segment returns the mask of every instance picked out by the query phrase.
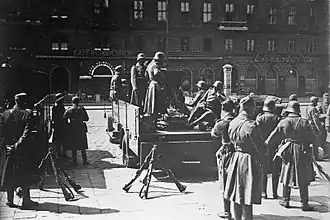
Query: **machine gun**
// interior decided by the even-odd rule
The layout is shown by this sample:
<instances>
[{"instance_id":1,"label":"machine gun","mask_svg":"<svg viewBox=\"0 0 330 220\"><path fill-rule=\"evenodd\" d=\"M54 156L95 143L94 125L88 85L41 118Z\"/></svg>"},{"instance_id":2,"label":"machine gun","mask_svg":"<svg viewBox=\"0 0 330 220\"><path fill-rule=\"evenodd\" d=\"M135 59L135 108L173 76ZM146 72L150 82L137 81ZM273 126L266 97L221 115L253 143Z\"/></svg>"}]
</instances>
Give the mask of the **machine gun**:
<instances>
[{"instance_id":1,"label":"machine gun","mask_svg":"<svg viewBox=\"0 0 330 220\"><path fill-rule=\"evenodd\" d=\"M148 195L150 183L152 178L152 174L154 163L154 162L158 160L160 161L162 165L162 169L175 184L180 192L184 192L186 190L186 186L181 184L176 178L173 173L171 169L168 168L163 157L162 158L162 154L156 152L157 148L157 144L156 146L155 144L146 157L143 163L138 170L135 175L133 179L123 187L124 192L128 192L131 187L136 180L138 179L147 163L148 163L148 169L147 173L143 179L142 184L143 182L143 186L140 191L139 196L142 199L148 199Z\"/></svg>"}]
</instances>

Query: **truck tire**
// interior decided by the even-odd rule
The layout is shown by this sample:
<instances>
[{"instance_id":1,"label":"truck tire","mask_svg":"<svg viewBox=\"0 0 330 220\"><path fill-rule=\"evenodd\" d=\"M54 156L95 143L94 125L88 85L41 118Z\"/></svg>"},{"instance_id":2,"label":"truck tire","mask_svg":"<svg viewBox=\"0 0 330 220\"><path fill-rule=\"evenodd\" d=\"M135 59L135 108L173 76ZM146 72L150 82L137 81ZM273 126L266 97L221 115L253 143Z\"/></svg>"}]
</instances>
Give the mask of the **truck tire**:
<instances>
[{"instance_id":1,"label":"truck tire","mask_svg":"<svg viewBox=\"0 0 330 220\"><path fill-rule=\"evenodd\" d=\"M132 151L130 150L126 140L125 135L122 139L121 145L122 153L122 161L123 165L127 168L137 168L138 166L138 162L136 157L134 156Z\"/></svg>"}]
</instances>

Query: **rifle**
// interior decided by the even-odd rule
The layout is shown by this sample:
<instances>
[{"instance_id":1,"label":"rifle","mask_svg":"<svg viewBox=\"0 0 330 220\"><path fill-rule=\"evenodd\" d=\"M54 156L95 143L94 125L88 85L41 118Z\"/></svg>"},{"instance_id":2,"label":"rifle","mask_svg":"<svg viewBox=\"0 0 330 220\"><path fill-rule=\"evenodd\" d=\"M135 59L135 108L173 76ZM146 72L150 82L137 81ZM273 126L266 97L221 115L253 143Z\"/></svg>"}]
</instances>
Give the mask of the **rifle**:
<instances>
[{"instance_id":1,"label":"rifle","mask_svg":"<svg viewBox=\"0 0 330 220\"><path fill-rule=\"evenodd\" d=\"M60 168L60 170L64 175L65 178L71 186L76 192L80 192L78 191L82 188L79 184L75 184L77 183L72 179L70 177L63 168Z\"/></svg>"},{"instance_id":2,"label":"rifle","mask_svg":"<svg viewBox=\"0 0 330 220\"><path fill-rule=\"evenodd\" d=\"M155 145L150 152L148 154L145 159L143 163L138 170L137 170L135 175L133 179L122 188L125 192L128 192L131 187L135 181L139 178L143 171L143 169L148 162L152 154L152 152L156 149Z\"/></svg>"},{"instance_id":3,"label":"rifle","mask_svg":"<svg viewBox=\"0 0 330 220\"><path fill-rule=\"evenodd\" d=\"M186 190L186 186L182 184L177 180L172 171L170 168L168 168L164 159L160 153L158 156L158 158L162 163L164 167L162 169L170 178L175 184L180 192L184 192Z\"/></svg>"},{"instance_id":4,"label":"rifle","mask_svg":"<svg viewBox=\"0 0 330 220\"><path fill-rule=\"evenodd\" d=\"M141 199L147 199L148 197L148 193L150 184L152 177L152 173L153 165L155 160L154 158L155 154L156 144L153 148L153 150L151 152L151 159L150 159L147 173L143 181L143 185L140 191L139 195Z\"/></svg>"},{"instance_id":5,"label":"rifle","mask_svg":"<svg viewBox=\"0 0 330 220\"><path fill-rule=\"evenodd\" d=\"M68 201L72 200L74 197L73 193L69 187L63 182L61 177L58 171L59 171L57 167L56 168L56 163L53 157L53 156L51 152L49 155L51 162L55 177L56 177L56 181L60 187L64 196L65 200Z\"/></svg>"}]
</instances>

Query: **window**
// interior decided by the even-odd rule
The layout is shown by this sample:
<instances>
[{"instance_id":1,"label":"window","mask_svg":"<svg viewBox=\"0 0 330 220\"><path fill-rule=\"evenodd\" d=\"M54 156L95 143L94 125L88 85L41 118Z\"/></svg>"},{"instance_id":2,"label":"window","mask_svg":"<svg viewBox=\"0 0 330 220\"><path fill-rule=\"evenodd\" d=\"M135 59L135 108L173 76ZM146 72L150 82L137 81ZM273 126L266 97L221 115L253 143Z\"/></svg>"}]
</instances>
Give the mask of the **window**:
<instances>
[{"instance_id":1,"label":"window","mask_svg":"<svg viewBox=\"0 0 330 220\"><path fill-rule=\"evenodd\" d=\"M316 42L314 38L313 38L311 39L310 39L307 46L307 50L309 53L313 53L316 52Z\"/></svg>"},{"instance_id":2,"label":"window","mask_svg":"<svg viewBox=\"0 0 330 220\"><path fill-rule=\"evenodd\" d=\"M53 42L52 45L52 49L53 51L57 51L61 48L59 48L59 43L55 42Z\"/></svg>"},{"instance_id":3,"label":"window","mask_svg":"<svg viewBox=\"0 0 330 220\"><path fill-rule=\"evenodd\" d=\"M190 10L190 2L187 0L182 0L181 3L181 12L184 13L188 13Z\"/></svg>"},{"instance_id":4,"label":"window","mask_svg":"<svg viewBox=\"0 0 330 220\"><path fill-rule=\"evenodd\" d=\"M232 52L233 48L233 40L228 38L226 39L225 40L225 51L228 52Z\"/></svg>"},{"instance_id":5,"label":"window","mask_svg":"<svg viewBox=\"0 0 330 220\"><path fill-rule=\"evenodd\" d=\"M246 42L246 51L253 52L254 50L255 41L253 40L248 39Z\"/></svg>"},{"instance_id":6,"label":"window","mask_svg":"<svg viewBox=\"0 0 330 220\"><path fill-rule=\"evenodd\" d=\"M210 37L206 37L208 38L204 38L204 51L212 51L212 38Z\"/></svg>"},{"instance_id":7,"label":"window","mask_svg":"<svg viewBox=\"0 0 330 220\"><path fill-rule=\"evenodd\" d=\"M246 13L249 14L253 14L255 11L255 5L247 5L247 6L246 10L247 9Z\"/></svg>"},{"instance_id":8,"label":"window","mask_svg":"<svg viewBox=\"0 0 330 220\"><path fill-rule=\"evenodd\" d=\"M291 25L295 25L296 23L296 11L295 7L291 7L289 13L288 20L288 24Z\"/></svg>"},{"instance_id":9,"label":"window","mask_svg":"<svg viewBox=\"0 0 330 220\"><path fill-rule=\"evenodd\" d=\"M232 12L230 13L234 12L234 4L226 4L225 7L225 12Z\"/></svg>"},{"instance_id":10,"label":"window","mask_svg":"<svg viewBox=\"0 0 330 220\"><path fill-rule=\"evenodd\" d=\"M268 51L270 52L274 52L276 48L276 41L274 39L270 39L269 41L268 39Z\"/></svg>"},{"instance_id":11,"label":"window","mask_svg":"<svg viewBox=\"0 0 330 220\"><path fill-rule=\"evenodd\" d=\"M182 0L181 3L181 15L184 21L190 20L189 19L190 5L190 1L188 0Z\"/></svg>"},{"instance_id":12,"label":"window","mask_svg":"<svg viewBox=\"0 0 330 220\"><path fill-rule=\"evenodd\" d=\"M276 8L272 7L269 8L268 19L268 24L276 24Z\"/></svg>"},{"instance_id":13,"label":"window","mask_svg":"<svg viewBox=\"0 0 330 220\"><path fill-rule=\"evenodd\" d=\"M189 51L189 38L185 37L186 38L182 38L181 41L181 50L184 51Z\"/></svg>"},{"instance_id":14,"label":"window","mask_svg":"<svg viewBox=\"0 0 330 220\"><path fill-rule=\"evenodd\" d=\"M309 18L311 23L313 24L317 24L318 22L315 11L313 7L311 7L310 10Z\"/></svg>"},{"instance_id":15,"label":"window","mask_svg":"<svg viewBox=\"0 0 330 220\"><path fill-rule=\"evenodd\" d=\"M296 50L296 41L292 39L291 39L289 40L288 41L288 52L295 52Z\"/></svg>"},{"instance_id":16,"label":"window","mask_svg":"<svg viewBox=\"0 0 330 220\"><path fill-rule=\"evenodd\" d=\"M167 6L166 1L158 1L157 9L158 21L166 21L167 19Z\"/></svg>"},{"instance_id":17,"label":"window","mask_svg":"<svg viewBox=\"0 0 330 220\"><path fill-rule=\"evenodd\" d=\"M206 23L211 21L212 17L212 3L203 3L203 22Z\"/></svg>"},{"instance_id":18,"label":"window","mask_svg":"<svg viewBox=\"0 0 330 220\"><path fill-rule=\"evenodd\" d=\"M134 0L134 18L135 20L139 20L143 19L143 10L144 12L143 5L143 1L141 0Z\"/></svg>"},{"instance_id":19,"label":"window","mask_svg":"<svg viewBox=\"0 0 330 220\"><path fill-rule=\"evenodd\" d=\"M68 43L67 42L64 42L60 43L60 50L64 51L63 50L65 51L68 50Z\"/></svg>"}]
</instances>

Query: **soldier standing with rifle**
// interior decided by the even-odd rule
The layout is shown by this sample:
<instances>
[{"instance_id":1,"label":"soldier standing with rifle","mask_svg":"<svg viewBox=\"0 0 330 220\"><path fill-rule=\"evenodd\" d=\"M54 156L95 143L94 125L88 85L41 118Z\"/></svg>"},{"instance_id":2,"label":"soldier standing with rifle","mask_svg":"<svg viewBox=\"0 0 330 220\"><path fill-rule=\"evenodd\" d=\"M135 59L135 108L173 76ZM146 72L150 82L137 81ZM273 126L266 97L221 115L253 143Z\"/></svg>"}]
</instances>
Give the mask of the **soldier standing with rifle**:
<instances>
[{"instance_id":1,"label":"soldier standing with rifle","mask_svg":"<svg viewBox=\"0 0 330 220\"><path fill-rule=\"evenodd\" d=\"M234 145L235 150L230 160L227 170L227 179L225 187L224 198L229 200L234 203L234 212L235 220L241 220L243 214L245 220L253 220L253 215L252 204L261 204L261 199L262 167L264 163L265 153L265 147L261 132L255 121L251 119L253 116L256 109L256 105L254 100L250 95L240 100L240 112L238 116L230 122L228 132L231 141Z\"/></svg>"},{"instance_id":2,"label":"soldier standing with rifle","mask_svg":"<svg viewBox=\"0 0 330 220\"><path fill-rule=\"evenodd\" d=\"M279 177L281 166L281 161L278 157L274 162L273 160L277 147L278 146L268 146L266 150L267 150L267 155L265 159L264 173L263 178L263 189L262 196L267 200L267 174L270 173L272 174L272 180L273 198L276 199L278 198L277 190L278 188ZM271 97L267 97L264 102L263 112L258 115L256 119L257 124L260 128L264 140L266 140L270 134L276 127L280 120L280 117L274 114L276 107L275 99L271 99Z\"/></svg>"},{"instance_id":3,"label":"soldier standing with rifle","mask_svg":"<svg viewBox=\"0 0 330 220\"><path fill-rule=\"evenodd\" d=\"M139 53L137 57L137 63L131 67L131 80L132 90L131 99L130 103L138 106L142 108L144 101L148 84L146 76L146 69L144 65L145 60L146 61L144 53Z\"/></svg>"},{"instance_id":4,"label":"soldier standing with rifle","mask_svg":"<svg viewBox=\"0 0 330 220\"><path fill-rule=\"evenodd\" d=\"M31 158L33 158L33 151L31 143L29 143L31 136L31 114L26 110L27 98L27 93L20 93L15 96L15 106L11 109L4 112L0 120L0 148L6 148L8 157L8 161L5 173L4 185L7 190L7 206L12 207L16 207L13 200L14 198L14 192L16 188L21 187L23 200L22 205L22 209L28 209L38 204L30 199L30 189L29 189L32 178L32 173L33 171Z\"/></svg>"},{"instance_id":5,"label":"soldier standing with rifle","mask_svg":"<svg viewBox=\"0 0 330 220\"><path fill-rule=\"evenodd\" d=\"M301 202L303 211L311 211L314 209L308 205L308 186L310 182L314 180L312 161L312 149L309 144L314 143L315 135L307 119L302 118L300 115L300 104L296 101L290 101L286 109L288 116L279 122L277 126L265 142L267 146L272 146L279 145L283 139L284 140L282 145L280 145L277 155L281 156L283 161L280 178L280 182L283 183L283 198L280 202L281 206L288 208L290 207L289 200L290 202L291 187L299 187Z\"/></svg>"},{"instance_id":6,"label":"soldier standing with rifle","mask_svg":"<svg viewBox=\"0 0 330 220\"><path fill-rule=\"evenodd\" d=\"M218 168L218 176L220 184L222 195L223 196L224 191L227 178L227 174L226 171L232 154L234 150L234 147L230 140L228 133L228 129L230 121L234 120L234 112L235 106L233 100L228 99L223 102L223 106L224 118L216 123L211 132L212 138L221 140L221 145L219 149L216 153L217 162ZM230 206L230 200L223 198L224 208L224 212L216 214L220 217L223 218L231 219Z\"/></svg>"}]
</instances>

